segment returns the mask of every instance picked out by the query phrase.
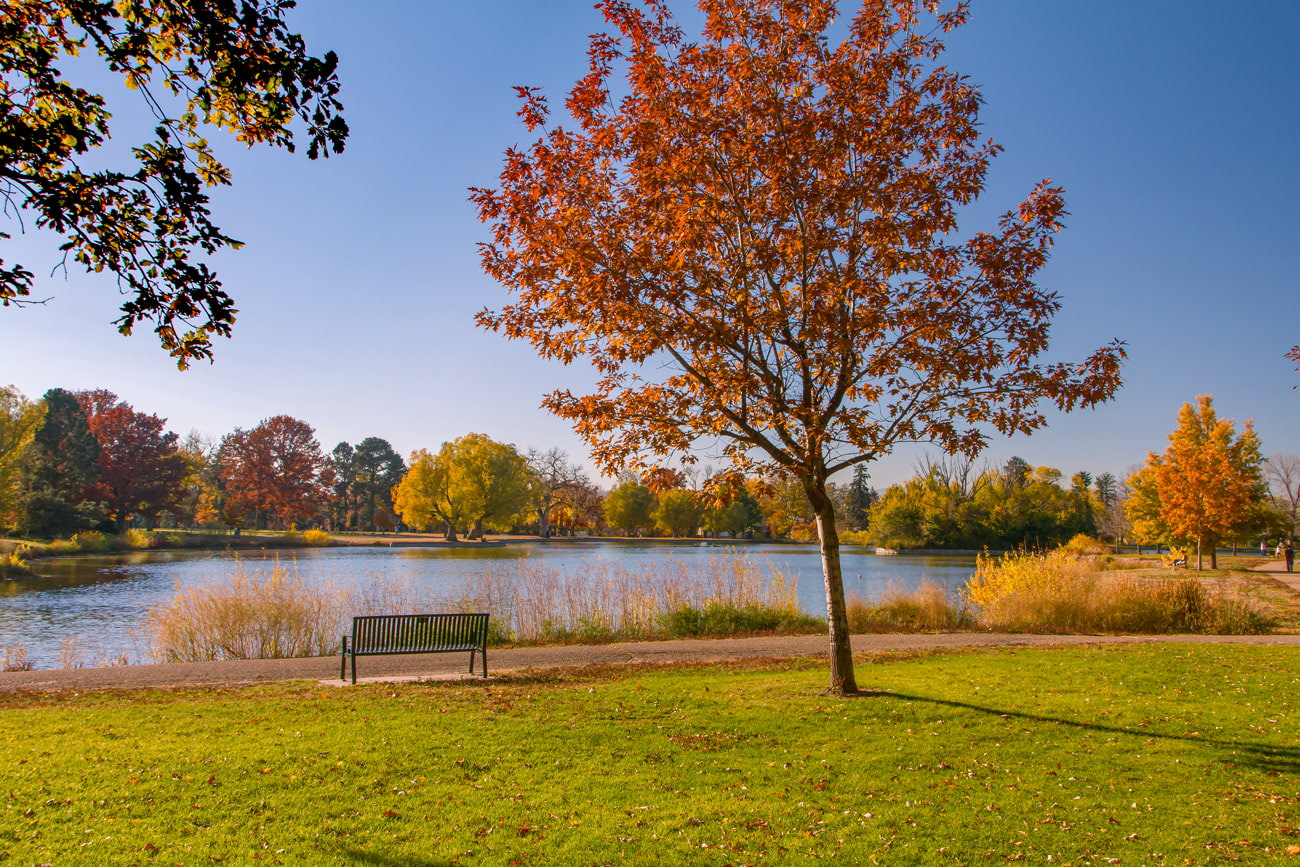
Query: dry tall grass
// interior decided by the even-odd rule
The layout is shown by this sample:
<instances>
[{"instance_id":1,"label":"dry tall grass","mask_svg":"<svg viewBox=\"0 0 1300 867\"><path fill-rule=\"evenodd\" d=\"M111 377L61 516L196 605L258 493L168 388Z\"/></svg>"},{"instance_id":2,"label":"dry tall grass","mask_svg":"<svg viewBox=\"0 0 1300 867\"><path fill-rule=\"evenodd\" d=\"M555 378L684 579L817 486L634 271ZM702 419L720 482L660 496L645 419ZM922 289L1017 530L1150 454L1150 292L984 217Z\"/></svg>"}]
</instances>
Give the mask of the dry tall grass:
<instances>
[{"instance_id":1,"label":"dry tall grass","mask_svg":"<svg viewBox=\"0 0 1300 867\"><path fill-rule=\"evenodd\" d=\"M492 616L493 642L539 643L647 639L687 635L793 631L817 628L821 622L799 610L794 580L782 573L767 579L761 562L746 556L716 556L704 564L666 563L640 568L586 562L571 574L543 564L518 563L473 577L450 593L439 594L398 580L376 580L361 585L309 584L279 564L267 571L249 571L241 562L224 582L183 590L148 613L145 630L155 659L171 661L315 656L333 654L353 615L439 611L488 611Z\"/></svg>"},{"instance_id":2,"label":"dry tall grass","mask_svg":"<svg viewBox=\"0 0 1300 867\"><path fill-rule=\"evenodd\" d=\"M974 625L974 619L967 608L952 598L944 586L926 579L916 589L908 590L891 581L878 601L874 601L855 595L848 600L847 611L850 630L857 633L924 632L967 629Z\"/></svg>"},{"instance_id":3,"label":"dry tall grass","mask_svg":"<svg viewBox=\"0 0 1300 867\"><path fill-rule=\"evenodd\" d=\"M1022 552L999 558L981 556L966 592L968 600L978 612L982 626L1007 631L1246 634L1268 632L1273 625L1267 616L1249 603L1212 588L1193 577L1152 578L1100 571L1096 562L1059 549L1045 554Z\"/></svg>"},{"instance_id":4,"label":"dry tall grass","mask_svg":"<svg viewBox=\"0 0 1300 867\"><path fill-rule=\"evenodd\" d=\"M144 627L150 639L152 656L166 662L225 659L281 658L329 655L337 649L346 597L330 586L309 588L298 574L277 563L270 571L249 571L241 564L224 582L178 591L171 601L151 608Z\"/></svg>"}]
</instances>

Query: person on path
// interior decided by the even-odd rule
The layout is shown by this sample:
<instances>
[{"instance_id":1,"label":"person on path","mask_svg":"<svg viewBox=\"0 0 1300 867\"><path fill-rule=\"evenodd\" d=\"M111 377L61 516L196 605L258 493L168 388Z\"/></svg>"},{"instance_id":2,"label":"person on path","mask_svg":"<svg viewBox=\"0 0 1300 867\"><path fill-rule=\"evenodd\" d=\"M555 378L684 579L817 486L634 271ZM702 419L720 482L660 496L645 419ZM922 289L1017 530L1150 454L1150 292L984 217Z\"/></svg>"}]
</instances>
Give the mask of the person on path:
<instances>
[{"instance_id":1,"label":"person on path","mask_svg":"<svg viewBox=\"0 0 1300 867\"><path fill-rule=\"evenodd\" d=\"M1292 541L1288 541L1284 550L1284 555L1286 567L1286 571L1289 573L1293 571L1294 561L1294 550Z\"/></svg>"}]
</instances>

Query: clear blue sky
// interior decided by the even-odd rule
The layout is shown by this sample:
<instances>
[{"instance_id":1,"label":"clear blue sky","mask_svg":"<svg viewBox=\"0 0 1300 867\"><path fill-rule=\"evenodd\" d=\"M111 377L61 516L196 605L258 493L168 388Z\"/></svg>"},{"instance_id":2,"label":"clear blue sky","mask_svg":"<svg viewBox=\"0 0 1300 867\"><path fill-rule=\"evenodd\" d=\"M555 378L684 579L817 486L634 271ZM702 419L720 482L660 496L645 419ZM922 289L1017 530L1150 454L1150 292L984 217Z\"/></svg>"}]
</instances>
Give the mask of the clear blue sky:
<instances>
[{"instance_id":1,"label":"clear blue sky","mask_svg":"<svg viewBox=\"0 0 1300 867\"><path fill-rule=\"evenodd\" d=\"M583 387L587 373L540 362L528 347L475 328L473 313L506 297L479 269L475 243L486 236L465 196L467 186L494 184L504 148L528 139L516 120L512 85L541 85L557 102L584 70L586 36L603 25L589 1L451 3L309 0L289 18L314 52L338 51L351 136L345 155L314 163L278 152L220 146L236 184L215 194L216 222L248 246L215 262L240 311L233 339L216 343L217 361L178 373L147 330L124 339L109 325L121 300L109 276L46 276L56 259L51 239L32 233L1 243L3 259L21 261L37 274L44 307L0 309L0 380L35 398L51 387L111 389L140 410L158 413L181 435L194 428L215 437L283 412L312 423L323 446L380 435L404 454L474 431L526 448L559 446L585 462L587 452L565 424L536 408L544 392L558 386ZM1125 388L1102 409L1053 417L1049 428L1031 437L994 442L985 457L998 464L1014 453L1037 465L1120 474L1163 446L1182 403L1209 392L1222 416L1254 420L1266 454L1300 451L1300 376L1282 355L1300 339L1297 299L1300 101L1300 4L1291 0L1086 0L975 0L971 23L950 36L947 63L983 88L985 131L1005 147L967 231L986 227L1045 176L1066 187L1070 217L1042 282L1064 296L1049 358L1074 361L1114 337L1130 345ZM872 468L879 488L909 476L919 451L912 448ZM126 95L118 106L123 129L140 117Z\"/></svg>"}]
</instances>

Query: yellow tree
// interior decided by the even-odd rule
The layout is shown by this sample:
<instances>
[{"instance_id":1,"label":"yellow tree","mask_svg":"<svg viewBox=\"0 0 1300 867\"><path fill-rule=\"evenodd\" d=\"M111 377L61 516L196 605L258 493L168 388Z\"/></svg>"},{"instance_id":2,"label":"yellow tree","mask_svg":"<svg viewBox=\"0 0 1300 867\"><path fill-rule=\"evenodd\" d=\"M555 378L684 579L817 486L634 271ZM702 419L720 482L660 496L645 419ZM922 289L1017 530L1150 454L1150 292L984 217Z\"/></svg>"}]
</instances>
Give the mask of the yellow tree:
<instances>
[{"instance_id":1,"label":"yellow tree","mask_svg":"<svg viewBox=\"0 0 1300 867\"><path fill-rule=\"evenodd\" d=\"M493 225L493 239L482 247L483 268L516 295L504 309L480 313L481 325L531 342L541 355L567 362L587 358L600 374L593 394L554 391L543 405L571 420L603 470L640 469L713 443L738 472L776 470L797 479L817 518L826 588L831 692L856 691L829 477L884 455L900 442L935 442L950 452L978 453L991 433L1028 432L1044 424L1043 399L1065 410L1109 399L1118 386L1123 347L1112 343L1078 364L1041 364L1059 298L1034 284L1065 213L1062 191L1045 180L990 231L958 238L958 213L981 193L989 161L998 151L978 125L979 92L966 78L939 65L940 35L966 19L964 4L944 11L939 0L865 0L845 30L835 29L836 0L702 0L703 34L689 39L661 0L606 0L599 5L612 30L590 39L590 70L565 101L573 126L550 125L546 99L536 88L520 88L522 120L538 137L528 148L508 150L498 187L471 191L481 219Z\"/></svg>"},{"instance_id":2,"label":"yellow tree","mask_svg":"<svg viewBox=\"0 0 1300 867\"><path fill-rule=\"evenodd\" d=\"M1165 527L1172 538L1197 543L1198 569L1203 568L1203 548L1209 547L1212 568L1217 568L1217 544L1251 517L1255 506L1266 494L1262 479L1260 444L1249 420L1238 437L1231 420L1218 420L1209 395L1200 395L1195 406L1185 402L1179 414L1178 426L1169 436L1169 445L1163 455L1150 453L1146 465L1128 480L1134 491L1142 493L1131 516L1135 526ZM1158 515L1153 515L1150 505L1152 492L1159 501Z\"/></svg>"},{"instance_id":3,"label":"yellow tree","mask_svg":"<svg viewBox=\"0 0 1300 867\"><path fill-rule=\"evenodd\" d=\"M412 454L410 468L393 491L394 506L404 523L427 530L439 522L444 524L447 541L456 541L457 529L468 528L470 538L481 538L486 528L507 529L528 503L530 478L526 460L513 446L496 442L481 434L469 434L442 446L437 456L422 449Z\"/></svg>"},{"instance_id":4,"label":"yellow tree","mask_svg":"<svg viewBox=\"0 0 1300 867\"><path fill-rule=\"evenodd\" d=\"M44 416L44 407L42 403L28 400L15 386L0 387L0 529L9 529L17 523L17 510L19 506L23 459Z\"/></svg>"}]
</instances>

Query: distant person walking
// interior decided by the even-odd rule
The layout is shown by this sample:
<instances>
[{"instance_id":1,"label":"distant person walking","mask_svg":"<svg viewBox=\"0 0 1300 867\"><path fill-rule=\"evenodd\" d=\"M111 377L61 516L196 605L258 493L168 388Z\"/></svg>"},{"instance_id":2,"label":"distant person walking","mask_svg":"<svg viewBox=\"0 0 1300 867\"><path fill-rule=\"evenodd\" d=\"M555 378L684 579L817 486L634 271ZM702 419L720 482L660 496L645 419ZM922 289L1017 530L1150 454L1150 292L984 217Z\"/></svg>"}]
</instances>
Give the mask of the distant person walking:
<instances>
[{"instance_id":1,"label":"distant person walking","mask_svg":"<svg viewBox=\"0 0 1300 867\"><path fill-rule=\"evenodd\" d=\"M1283 551L1286 565L1286 571L1289 573L1293 571L1294 561L1294 552L1293 543L1288 541Z\"/></svg>"}]
</instances>

